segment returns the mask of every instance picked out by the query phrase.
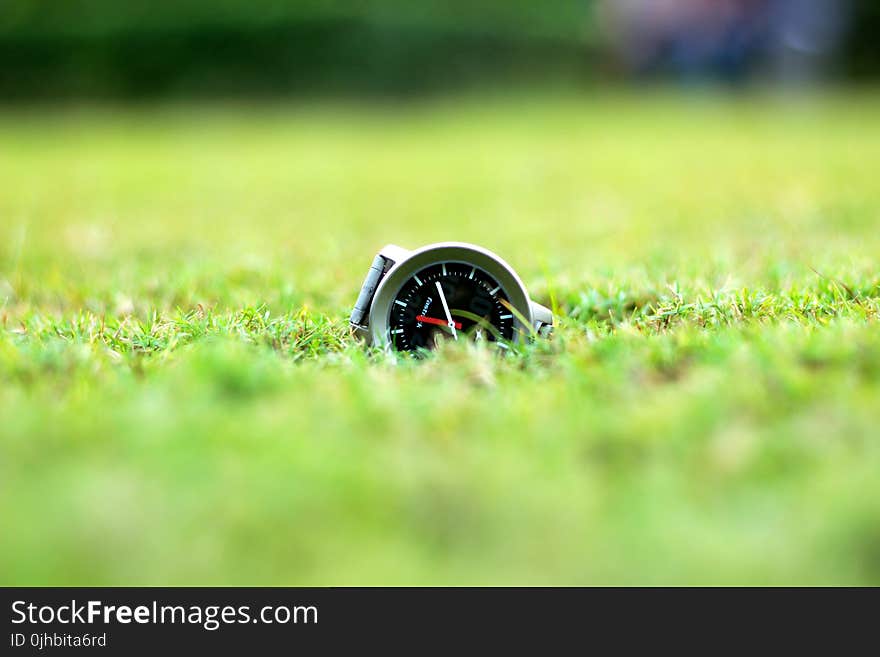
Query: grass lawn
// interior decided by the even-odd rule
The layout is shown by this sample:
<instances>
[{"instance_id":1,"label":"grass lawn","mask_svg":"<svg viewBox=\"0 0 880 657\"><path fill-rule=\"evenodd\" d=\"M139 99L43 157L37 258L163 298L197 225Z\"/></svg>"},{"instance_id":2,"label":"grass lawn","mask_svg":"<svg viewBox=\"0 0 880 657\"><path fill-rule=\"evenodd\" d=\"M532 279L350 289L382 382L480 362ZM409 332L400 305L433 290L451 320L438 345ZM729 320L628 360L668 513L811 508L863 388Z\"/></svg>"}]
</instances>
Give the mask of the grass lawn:
<instances>
[{"instance_id":1,"label":"grass lawn","mask_svg":"<svg viewBox=\"0 0 880 657\"><path fill-rule=\"evenodd\" d=\"M860 92L801 98L549 93L383 106L327 105L8 108L0 111L0 584L644 584L699 583L880 584L880 95ZM420 362L364 351L347 336L347 315L373 254L386 242L412 247L446 239L476 242L497 251L517 269L535 298L559 311L556 337L503 358L459 347Z\"/></svg>"}]
</instances>

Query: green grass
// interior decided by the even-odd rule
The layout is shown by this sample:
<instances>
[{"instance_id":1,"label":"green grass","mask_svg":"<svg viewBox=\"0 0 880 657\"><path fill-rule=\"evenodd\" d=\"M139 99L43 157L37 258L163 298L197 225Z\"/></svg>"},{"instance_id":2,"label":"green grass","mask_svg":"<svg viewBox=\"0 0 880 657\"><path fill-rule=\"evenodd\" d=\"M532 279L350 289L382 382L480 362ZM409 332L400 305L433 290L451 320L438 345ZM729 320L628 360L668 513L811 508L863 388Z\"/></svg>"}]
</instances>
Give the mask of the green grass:
<instances>
[{"instance_id":1,"label":"green grass","mask_svg":"<svg viewBox=\"0 0 880 657\"><path fill-rule=\"evenodd\" d=\"M494 584L693 583L880 584L880 196L880 95L839 93L828 97L754 98L538 94L382 107L353 105L12 109L0 110L0 584ZM346 317L372 256L387 241L412 247L443 239L471 241L493 248L516 267L537 300L556 307L561 319L553 341L524 347L507 359L454 347L422 362L365 351L348 337Z\"/></svg>"}]
</instances>

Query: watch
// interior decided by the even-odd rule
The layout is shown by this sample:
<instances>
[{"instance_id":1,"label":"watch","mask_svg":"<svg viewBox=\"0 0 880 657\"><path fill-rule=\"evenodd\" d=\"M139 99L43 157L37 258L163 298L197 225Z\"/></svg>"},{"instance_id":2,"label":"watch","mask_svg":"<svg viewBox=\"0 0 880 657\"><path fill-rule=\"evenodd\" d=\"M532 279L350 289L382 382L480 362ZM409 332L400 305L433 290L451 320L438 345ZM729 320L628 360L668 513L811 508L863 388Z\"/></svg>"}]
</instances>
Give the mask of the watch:
<instances>
[{"instance_id":1,"label":"watch","mask_svg":"<svg viewBox=\"0 0 880 657\"><path fill-rule=\"evenodd\" d=\"M444 341L486 341L502 349L533 334L548 336L552 328L553 318L551 310L531 300L522 281L508 264L493 252L473 244L443 241L412 250L393 245L386 246L375 256L350 317L352 332L370 344L402 351L431 350Z\"/></svg>"}]
</instances>

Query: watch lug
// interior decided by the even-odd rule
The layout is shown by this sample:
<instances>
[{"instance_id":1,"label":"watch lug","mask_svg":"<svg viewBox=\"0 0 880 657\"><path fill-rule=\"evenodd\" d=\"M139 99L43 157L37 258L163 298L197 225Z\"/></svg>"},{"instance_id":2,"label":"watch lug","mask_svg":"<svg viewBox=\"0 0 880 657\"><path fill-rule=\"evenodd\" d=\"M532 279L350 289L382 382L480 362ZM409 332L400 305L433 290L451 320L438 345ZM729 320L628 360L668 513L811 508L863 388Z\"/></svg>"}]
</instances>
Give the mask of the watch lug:
<instances>
[{"instance_id":1,"label":"watch lug","mask_svg":"<svg viewBox=\"0 0 880 657\"><path fill-rule=\"evenodd\" d=\"M372 335L370 330L368 326L358 325L351 325L351 334L355 337L359 339L364 341L369 346L372 342Z\"/></svg>"},{"instance_id":2,"label":"watch lug","mask_svg":"<svg viewBox=\"0 0 880 657\"><path fill-rule=\"evenodd\" d=\"M534 328L541 336L548 334L552 331L553 321L553 315L550 309L530 299L531 310Z\"/></svg>"},{"instance_id":3,"label":"watch lug","mask_svg":"<svg viewBox=\"0 0 880 657\"><path fill-rule=\"evenodd\" d=\"M389 260L392 266L409 256L411 251L402 247L392 244L388 244L379 251L379 255L388 260Z\"/></svg>"}]
</instances>

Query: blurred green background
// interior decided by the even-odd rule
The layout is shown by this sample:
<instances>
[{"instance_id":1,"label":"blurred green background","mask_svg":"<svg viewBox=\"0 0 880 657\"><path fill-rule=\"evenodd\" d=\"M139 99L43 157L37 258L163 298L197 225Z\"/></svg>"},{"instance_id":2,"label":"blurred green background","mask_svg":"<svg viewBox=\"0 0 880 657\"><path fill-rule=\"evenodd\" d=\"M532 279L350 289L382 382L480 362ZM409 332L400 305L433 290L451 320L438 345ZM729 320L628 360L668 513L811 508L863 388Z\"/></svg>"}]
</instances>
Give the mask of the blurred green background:
<instances>
[{"instance_id":1,"label":"blurred green background","mask_svg":"<svg viewBox=\"0 0 880 657\"><path fill-rule=\"evenodd\" d=\"M551 79L579 85L589 80L615 78L635 62L639 71L662 69L690 75L711 61L712 72L740 78L746 70L779 68L791 59L829 60L833 74L847 80L873 79L880 70L880 47L875 36L880 26L880 8L871 0L662 0L549 0L540 3L504 0L435 1L371 0L348 2L333 0L133 0L123 3L106 0L5 0L0 11L0 98L108 97L145 98L157 95L262 96L317 94L408 94ZM658 51L646 60L644 50L650 47Z\"/></svg>"},{"instance_id":2,"label":"blurred green background","mask_svg":"<svg viewBox=\"0 0 880 657\"><path fill-rule=\"evenodd\" d=\"M76 0L62 3L33 0L13 0L5 4L0 26L0 57L4 62L0 91L33 97L58 94L139 97L154 95L275 95L312 93L411 93L466 85L501 77L516 79L585 70L582 54L583 38L590 25L586 4L556 0L540 5L523 2L406 2L399 0L368 0L357 2L302 0L297 2L224 0L140 1L121 4L104 0Z\"/></svg>"},{"instance_id":3,"label":"blurred green background","mask_svg":"<svg viewBox=\"0 0 880 657\"><path fill-rule=\"evenodd\" d=\"M875 188L880 159L880 95L874 88L873 4L806 2L793 16L788 2L666 3L674 12L635 22L622 3L179 3L18 2L0 9L0 584L880 584L880 270L880 207ZM412 247L447 238L475 242L497 251L516 268L536 299L555 308L559 322L553 340L522 346L508 359L463 346L419 362L364 350L347 335L347 314L375 251L389 241Z\"/></svg>"}]
</instances>

